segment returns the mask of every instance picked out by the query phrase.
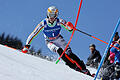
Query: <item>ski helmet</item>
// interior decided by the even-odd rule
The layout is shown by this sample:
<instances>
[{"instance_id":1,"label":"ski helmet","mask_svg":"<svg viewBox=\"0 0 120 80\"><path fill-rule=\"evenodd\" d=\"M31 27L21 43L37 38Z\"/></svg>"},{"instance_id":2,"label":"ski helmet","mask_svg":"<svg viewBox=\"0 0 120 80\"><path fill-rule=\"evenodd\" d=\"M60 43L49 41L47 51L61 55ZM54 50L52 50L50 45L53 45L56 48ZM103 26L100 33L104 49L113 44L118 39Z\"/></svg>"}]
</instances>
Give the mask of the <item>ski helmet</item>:
<instances>
[{"instance_id":1,"label":"ski helmet","mask_svg":"<svg viewBox=\"0 0 120 80\"><path fill-rule=\"evenodd\" d=\"M58 9L54 6L52 6L48 8L47 11L47 17L50 18L56 18L58 15Z\"/></svg>"}]
</instances>

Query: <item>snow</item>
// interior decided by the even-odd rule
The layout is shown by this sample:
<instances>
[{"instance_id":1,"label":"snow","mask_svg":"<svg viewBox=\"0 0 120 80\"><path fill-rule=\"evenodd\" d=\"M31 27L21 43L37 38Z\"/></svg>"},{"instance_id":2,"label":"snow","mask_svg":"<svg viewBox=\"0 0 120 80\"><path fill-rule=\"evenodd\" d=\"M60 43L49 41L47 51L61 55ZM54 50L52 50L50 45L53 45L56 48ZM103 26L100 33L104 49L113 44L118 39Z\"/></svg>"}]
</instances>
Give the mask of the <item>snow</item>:
<instances>
[{"instance_id":1,"label":"snow","mask_svg":"<svg viewBox=\"0 0 120 80\"><path fill-rule=\"evenodd\" d=\"M93 80L93 78L89 76L79 72L75 71L71 69L67 66L63 64L57 64L56 66L55 62L51 62L37 57L31 56L33 55L24 54L16 50L11 49L7 47L0 45L0 80ZM92 69L94 73L96 71Z\"/></svg>"}]
</instances>

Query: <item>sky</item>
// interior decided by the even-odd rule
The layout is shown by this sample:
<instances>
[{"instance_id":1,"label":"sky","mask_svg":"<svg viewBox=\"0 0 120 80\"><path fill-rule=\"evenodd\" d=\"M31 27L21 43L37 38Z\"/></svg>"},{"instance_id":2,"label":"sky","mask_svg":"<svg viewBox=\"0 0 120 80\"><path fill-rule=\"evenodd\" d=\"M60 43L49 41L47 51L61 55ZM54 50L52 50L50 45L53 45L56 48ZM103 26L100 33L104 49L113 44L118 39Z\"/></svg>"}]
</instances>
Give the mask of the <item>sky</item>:
<instances>
[{"instance_id":1,"label":"sky","mask_svg":"<svg viewBox=\"0 0 120 80\"><path fill-rule=\"evenodd\" d=\"M17 36L20 40L21 39L24 44L25 45L27 37L28 37L31 32L32 32L39 22L45 18L46 18L46 12L48 7L53 5L57 7L59 11L59 15L58 17L71 22L74 24L75 24L77 14L80 1L81 0L0 0L0 34L4 32L7 34L5 35L9 34L15 37ZM78 21L77 27L76 28L86 32L94 36L107 42L109 41L113 31L117 23L118 19L120 16L120 0L83 0L83 2L80 14ZM97 45L96 46L97 50L99 50L102 56L104 53L104 51L107 45L99 41L85 35L76 31L70 44L70 46L72 49L73 53L77 55L81 59L85 61L86 61L88 56L90 53L89 48L89 44L93 43ZM50 51L45 44L43 33L42 31L32 42L31 46L34 46L36 50L41 49L42 49L42 53L47 54L56 54L51 52ZM62 28L61 34L68 43L69 40L71 35L72 34L67 31L63 29ZM118 28L118 32L120 32L120 28Z\"/></svg>"}]
</instances>

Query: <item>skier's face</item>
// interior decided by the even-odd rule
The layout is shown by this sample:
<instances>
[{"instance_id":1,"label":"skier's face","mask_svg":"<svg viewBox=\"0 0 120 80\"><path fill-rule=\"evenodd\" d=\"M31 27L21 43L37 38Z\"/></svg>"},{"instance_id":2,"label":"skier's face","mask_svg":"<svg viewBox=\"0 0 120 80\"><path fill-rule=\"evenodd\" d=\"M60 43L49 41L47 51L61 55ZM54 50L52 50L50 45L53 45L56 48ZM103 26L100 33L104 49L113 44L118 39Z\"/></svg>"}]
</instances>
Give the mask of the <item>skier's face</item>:
<instances>
[{"instance_id":1,"label":"skier's face","mask_svg":"<svg viewBox=\"0 0 120 80\"><path fill-rule=\"evenodd\" d=\"M48 19L50 23L54 23L55 19L56 21L57 15L55 14L49 14L48 17Z\"/></svg>"},{"instance_id":2,"label":"skier's face","mask_svg":"<svg viewBox=\"0 0 120 80\"><path fill-rule=\"evenodd\" d=\"M55 19L56 18L52 17L48 19L50 20L49 21L52 23L54 23Z\"/></svg>"}]
</instances>

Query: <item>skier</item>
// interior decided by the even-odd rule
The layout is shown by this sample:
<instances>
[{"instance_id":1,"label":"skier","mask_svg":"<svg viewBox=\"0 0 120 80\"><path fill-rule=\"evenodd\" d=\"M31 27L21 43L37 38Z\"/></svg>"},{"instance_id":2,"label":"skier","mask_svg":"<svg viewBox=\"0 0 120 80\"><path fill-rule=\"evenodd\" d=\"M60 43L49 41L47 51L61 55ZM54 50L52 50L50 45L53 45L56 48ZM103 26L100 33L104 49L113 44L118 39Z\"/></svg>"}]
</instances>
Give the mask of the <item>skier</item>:
<instances>
[{"instance_id":1,"label":"skier","mask_svg":"<svg viewBox=\"0 0 120 80\"><path fill-rule=\"evenodd\" d=\"M46 44L49 49L54 52L59 53L57 54L61 55L67 44L63 38L60 33L61 29L61 27L63 27L69 31L70 32L72 32L74 27L72 23L70 22L66 22L65 20L58 18L58 9L54 6L52 6L48 8L47 11L47 18L46 18L39 23L35 29L29 36L27 39L26 44L22 50L23 53L27 53L30 47L30 45L33 39L39 32L43 30L44 35ZM65 64L69 66L69 67L81 72L85 73L89 75L90 75L90 73L88 69L86 69L86 67L83 61L78 58L72 51L69 45L65 53L62 57L63 61L65 61Z\"/></svg>"},{"instance_id":2,"label":"skier","mask_svg":"<svg viewBox=\"0 0 120 80\"><path fill-rule=\"evenodd\" d=\"M119 80L120 76L120 38L114 46L119 48L119 50L113 47L110 49L110 53L115 55L114 62L114 63L106 67L103 72L102 76L102 80Z\"/></svg>"}]
</instances>

